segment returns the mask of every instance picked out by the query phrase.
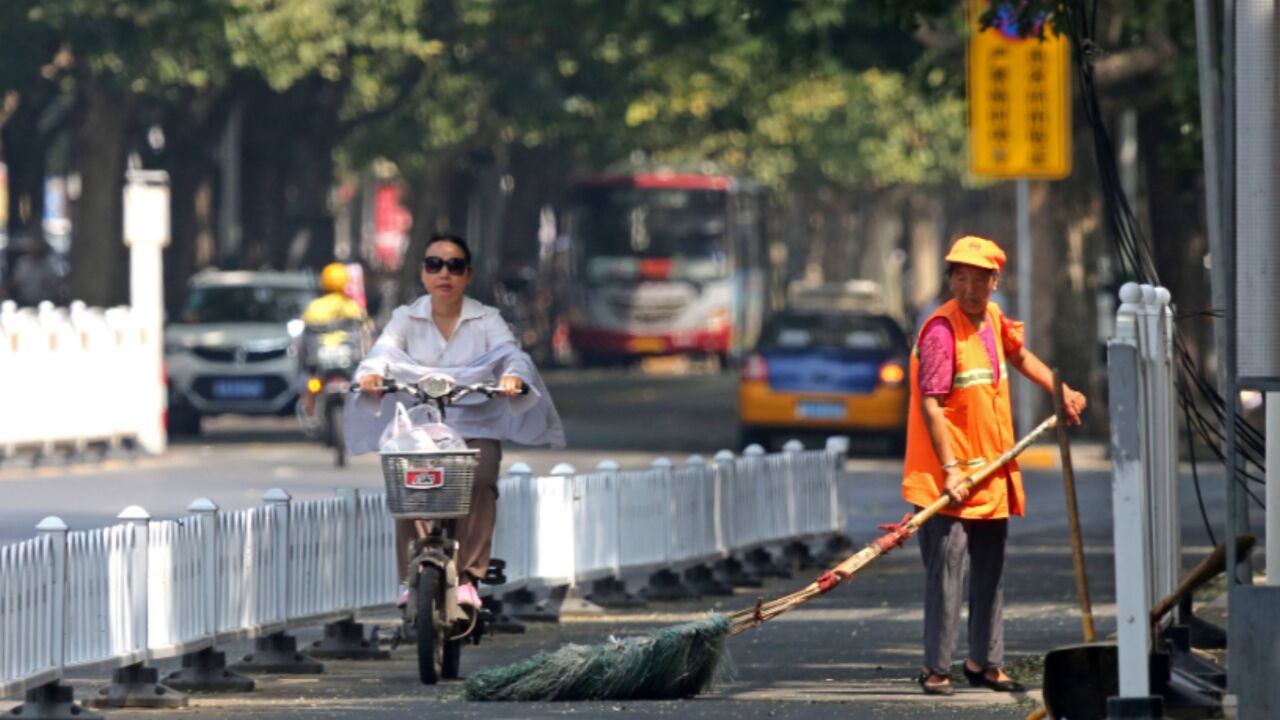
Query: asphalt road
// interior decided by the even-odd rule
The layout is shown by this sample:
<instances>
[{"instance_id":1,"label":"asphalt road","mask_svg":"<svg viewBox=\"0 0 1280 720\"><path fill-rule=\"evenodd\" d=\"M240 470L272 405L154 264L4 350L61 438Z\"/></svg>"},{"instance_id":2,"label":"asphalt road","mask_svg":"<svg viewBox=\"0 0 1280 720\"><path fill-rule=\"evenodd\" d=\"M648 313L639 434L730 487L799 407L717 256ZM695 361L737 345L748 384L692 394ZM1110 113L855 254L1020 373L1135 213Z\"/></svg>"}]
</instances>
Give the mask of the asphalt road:
<instances>
[{"instance_id":1,"label":"asphalt road","mask_svg":"<svg viewBox=\"0 0 1280 720\"><path fill-rule=\"evenodd\" d=\"M909 678L918 671L922 582L918 549L911 543L858 574L854 582L770 624L730 640L725 674L711 691L696 700L677 702L571 703L490 706L463 702L456 682L425 689L414 681L412 648L399 648L391 661L379 663L329 662L319 678L261 678L259 690L247 695L201 698L182 716L294 718L309 717L605 717L807 718L837 715L872 718L932 717L1021 718L1033 707L1036 696L1014 697L965 688L954 699L924 697ZM336 486L380 487L379 472L370 457L355 458L349 468L337 470L319 445L304 441L289 419L250 420L228 418L212 421L204 438L178 443L162 458L114 458L104 463L0 468L0 543L30 537L39 518L56 513L75 529L105 525L127 504L140 504L158 518L180 515L192 499L206 495L227 509L257 504L266 488L280 486L302 499L325 496ZM525 461L542 471L565 459L583 469L608 456L629 467L665 454L678 461L691 452L710 453L736 444L734 380L723 376L649 377L632 373L553 374L551 381L573 450L557 451L508 448L506 462ZM1026 466L1029 514L1011 524L1006 592L1006 636L1012 668L1034 682L1037 657L1054 646L1076 642L1080 632L1059 474L1045 451ZM463 671L511 662L567 642L600 642L609 636L690 619L710 609L731 610L796 589L820 571L808 568L796 576L740 595L547 624L531 624L526 635L503 635L465 653ZM1077 472L1091 585L1101 635L1114 630L1109 467L1096 446L1079 447ZM859 546L877 535L876 524L899 520L905 508L899 497L899 460L875 455L850 460L840 491L849 534ZM1208 543L1189 476L1180 477L1187 567L1206 551ZM1210 471L1201 476L1207 512L1219 526L1224 513L1221 473ZM102 682L100 674L77 682L81 698ZM154 718L154 713L114 710L109 717ZM299 633L305 641L316 637L318 628ZM246 649L239 645L226 648L232 657ZM963 628L956 661L964 658Z\"/></svg>"}]
</instances>

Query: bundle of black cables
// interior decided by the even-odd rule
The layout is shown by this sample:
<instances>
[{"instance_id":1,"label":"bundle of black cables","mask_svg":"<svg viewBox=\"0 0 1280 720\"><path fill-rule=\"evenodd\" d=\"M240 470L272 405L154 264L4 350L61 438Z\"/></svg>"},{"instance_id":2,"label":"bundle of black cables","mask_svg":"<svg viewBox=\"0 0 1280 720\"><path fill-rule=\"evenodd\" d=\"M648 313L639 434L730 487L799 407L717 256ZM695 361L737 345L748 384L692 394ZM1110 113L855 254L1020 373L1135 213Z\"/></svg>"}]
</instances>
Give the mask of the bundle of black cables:
<instances>
[{"instance_id":1,"label":"bundle of black cables","mask_svg":"<svg viewBox=\"0 0 1280 720\"><path fill-rule=\"evenodd\" d=\"M1075 67L1082 105L1092 132L1096 164L1099 171L1107 224L1125 273L1143 283L1160 285L1151 247L1142 232L1123 189L1116 160L1116 153L1104 120L1094 76L1094 62L1100 48L1096 41L1097 1L1075 0L1070 6L1069 22L1076 62ZM1235 425L1237 443L1237 480L1250 498L1261 507L1263 502L1248 484L1265 482L1265 437L1237 412L1235 403L1228 405L1213 384L1206 379L1190 353L1181 332L1175 326L1174 336L1177 373L1176 388L1184 415L1192 470L1201 514L1211 542L1217 544L1201 495L1195 450L1195 438L1199 437L1220 462L1226 463L1224 427L1229 414Z\"/></svg>"}]
</instances>

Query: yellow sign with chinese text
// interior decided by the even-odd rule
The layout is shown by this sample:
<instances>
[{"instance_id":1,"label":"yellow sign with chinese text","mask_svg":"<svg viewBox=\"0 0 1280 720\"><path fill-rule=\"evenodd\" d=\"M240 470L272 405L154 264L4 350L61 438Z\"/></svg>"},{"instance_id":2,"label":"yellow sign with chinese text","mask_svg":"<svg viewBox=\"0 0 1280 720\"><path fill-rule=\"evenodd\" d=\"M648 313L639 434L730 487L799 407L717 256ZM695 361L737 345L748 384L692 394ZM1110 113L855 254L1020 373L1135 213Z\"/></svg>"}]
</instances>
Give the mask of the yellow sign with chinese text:
<instances>
[{"instance_id":1,"label":"yellow sign with chinese text","mask_svg":"<svg viewBox=\"0 0 1280 720\"><path fill-rule=\"evenodd\" d=\"M1043 40L1034 36L1019 38L1011 17L1002 14L991 27L983 29L978 21L991 0L969 0L968 7L971 35L967 51L967 89L969 128L969 169L974 175L1004 178L1056 179L1065 177L1071 173L1071 118L1069 72L1069 40L1046 28Z\"/></svg>"}]
</instances>

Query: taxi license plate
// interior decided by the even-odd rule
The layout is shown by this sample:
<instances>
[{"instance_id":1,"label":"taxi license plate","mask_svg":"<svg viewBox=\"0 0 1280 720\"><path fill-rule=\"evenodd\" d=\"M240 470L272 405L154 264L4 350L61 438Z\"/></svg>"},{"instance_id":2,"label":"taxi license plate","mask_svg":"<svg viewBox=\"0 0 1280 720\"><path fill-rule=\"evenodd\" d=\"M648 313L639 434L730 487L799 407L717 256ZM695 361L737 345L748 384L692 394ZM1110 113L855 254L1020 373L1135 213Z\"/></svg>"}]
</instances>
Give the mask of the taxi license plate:
<instances>
[{"instance_id":1,"label":"taxi license plate","mask_svg":"<svg viewBox=\"0 0 1280 720\"><path fill-rule=\"evenodd\" d=\"M222 379L214 381L211 388L213 397L217 399L256 399L261 398L264 392L264 384L262 380L254 379Z\"/></svg>"},{"instance_id":2,"label":"taxi license plate","mask_svg":"<svg viewBox=\"0 0 1280 720\"><path fill-rule=\"evenodd\" d=\"M627 344L628 350L634 352L664 352L667 348L666 342L663 338L657 337L642 337L630 339Z\"/></svg>"},{"instance_id":3,"label":"taxi license plate","mask_svg":"<svg viewBox=\"0 0 1280 720\"><path fill-rule=\"evenodd\" d=\"M799 418L806 419L844 419L846 415L846 408L842 403L824 402L799 402L796 407L796 413Z\"/></svg>"}]
</instances>

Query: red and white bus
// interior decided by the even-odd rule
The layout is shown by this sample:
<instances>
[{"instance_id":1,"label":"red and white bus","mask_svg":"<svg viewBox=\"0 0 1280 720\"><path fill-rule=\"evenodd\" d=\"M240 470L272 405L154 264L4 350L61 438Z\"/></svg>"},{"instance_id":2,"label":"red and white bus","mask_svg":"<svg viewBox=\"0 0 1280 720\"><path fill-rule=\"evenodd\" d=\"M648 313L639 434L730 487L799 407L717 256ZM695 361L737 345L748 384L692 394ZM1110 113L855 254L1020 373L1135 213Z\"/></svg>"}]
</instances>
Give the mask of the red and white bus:
<instances>
[{"instance_id":1,"label":"red and white bus","mask_svg":"<svg viewBox=\"0 0 1280 720\"><path fill-rule=\"evenodd\" d=\"M570 247L569 320L571 344L583 365L604 364L652 355L683 354L715 355L724 360L739 358L757 339L765 307L766 279L765 196L760 188L725 175L667 172L639 172L596 176L580 180L572 188L562 216Z\"/></svg>"}]
</instances>

